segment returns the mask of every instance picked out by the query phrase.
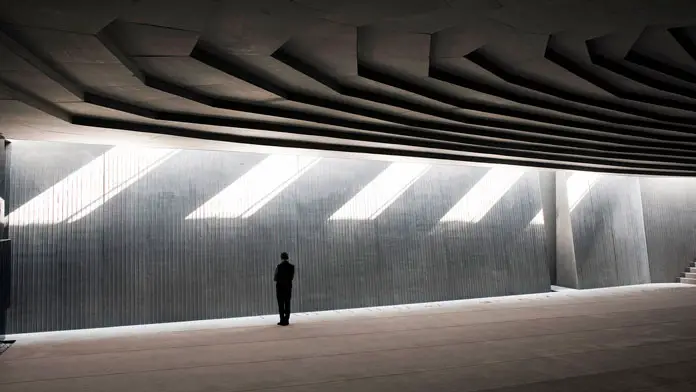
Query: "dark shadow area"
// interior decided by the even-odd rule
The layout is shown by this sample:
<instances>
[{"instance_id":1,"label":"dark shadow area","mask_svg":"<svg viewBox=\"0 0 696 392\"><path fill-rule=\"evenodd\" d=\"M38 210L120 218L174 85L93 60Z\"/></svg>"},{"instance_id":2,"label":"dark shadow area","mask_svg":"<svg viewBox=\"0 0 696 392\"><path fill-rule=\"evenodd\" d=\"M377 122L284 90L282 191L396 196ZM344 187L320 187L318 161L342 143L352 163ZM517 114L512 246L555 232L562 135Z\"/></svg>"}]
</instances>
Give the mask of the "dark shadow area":
<instances>
[{"instance_id":1,"label":"dark shadow area","mask_svg":"<svg viewBox=\"0 0 696 392\"><path fill-rule=\"evenodd\" d=\"M489 392L553 392L561 390L570 392L575 391L597 390L614 391L629 390L649 392L672 391L690 391L696 388L696 382L693 375L693 361L676 361L670 363L639 367L623 370L616 370L579 376L562 378L557 380L545 381L516 386L488 389ZM629 389L629 384L637 387Z\"/></svg>"},{"instance_id":2,"label":"dark shadow area","mask_svg":"<svg viewBox=\"0 0 696 392\"><path fill-rule=\"evenodd\" d=\"M2 340L2 338L0 338L0 355L1 355L9 349L16 341L14 340Z\"/></svg>"}]
</instances>

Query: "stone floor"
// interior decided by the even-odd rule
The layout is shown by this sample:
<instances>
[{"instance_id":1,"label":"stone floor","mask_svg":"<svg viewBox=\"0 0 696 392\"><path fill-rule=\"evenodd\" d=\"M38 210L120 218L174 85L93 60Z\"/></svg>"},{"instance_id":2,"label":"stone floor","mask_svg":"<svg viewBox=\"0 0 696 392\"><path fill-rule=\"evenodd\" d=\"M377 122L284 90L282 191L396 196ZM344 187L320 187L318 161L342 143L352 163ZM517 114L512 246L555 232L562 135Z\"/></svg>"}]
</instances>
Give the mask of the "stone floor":
<instances>
[{"instance_id":1,"label":"stone floor","mask_svg":"<svg viewBox=\"0 0 696 392\"><path fill-rule=\"evenodd\" d=\"M290 391L479 391L484 390L541 392L550 391L696 391L696 286L673 284L580 291L567 291L534 295L295 315L291 327L277 327L274 319L267 317L13 336L18 342L0 358L0 390L4 392L27 391Z\"/></svg>"}]
</instances>

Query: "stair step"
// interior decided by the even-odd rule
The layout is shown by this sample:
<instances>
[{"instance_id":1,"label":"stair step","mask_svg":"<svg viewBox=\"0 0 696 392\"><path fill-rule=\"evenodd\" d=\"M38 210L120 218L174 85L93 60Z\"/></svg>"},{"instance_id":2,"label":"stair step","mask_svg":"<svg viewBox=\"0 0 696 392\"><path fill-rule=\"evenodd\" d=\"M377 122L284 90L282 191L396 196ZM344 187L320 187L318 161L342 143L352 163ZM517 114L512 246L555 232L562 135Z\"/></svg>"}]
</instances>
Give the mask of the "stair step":
<instances>
[{"instance_id":1,"label":"stair step","mask_svg":"<svg viewBox=\"0 0 696 392\"><path fill-rule=\"evenodd\" d=\"M687 272L682 275L684 275L683 277L691 279L696 279L696 272Z\"/></svg>"},{"instance_id":2,"label":"stair step","mask_svg":"<svg viewBox=\"0 0 696 392\"><path fill-rule=\"evenodd\" d=\"M696 285L696 279L688 278L680 278L680 283Z\"/></svg>"},{"instance_id":3,"label":"stair step","mask_svg":"<svg viewBox=\"0 0 696 392\"><path fill-rule=\"evenodd\" d=\"M692 267L687 270L690 270L686 272L696 272L696 267Z\"/></svg>"}]
</instances>

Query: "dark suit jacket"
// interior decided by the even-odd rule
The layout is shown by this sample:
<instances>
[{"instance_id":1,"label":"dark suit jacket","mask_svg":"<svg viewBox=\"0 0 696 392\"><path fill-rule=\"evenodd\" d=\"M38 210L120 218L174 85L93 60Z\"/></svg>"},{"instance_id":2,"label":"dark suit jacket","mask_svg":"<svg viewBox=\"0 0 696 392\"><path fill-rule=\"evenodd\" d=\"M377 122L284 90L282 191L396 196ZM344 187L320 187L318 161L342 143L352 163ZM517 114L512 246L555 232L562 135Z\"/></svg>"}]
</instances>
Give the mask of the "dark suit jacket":
<instances>
[{"instance_id":1,"label":"dark suit jacket","mask_svg":"<svg viewBox=\"0 0 696 392\"><path fill-rule=\"evenodd\" d=\"M279 264L276 268L274 276L274 280L277 287L288 288L292 287L292 282L294 278L295 269L294 265L293 265L288 262L284 261Z\"/></svg>"}]
</instances>

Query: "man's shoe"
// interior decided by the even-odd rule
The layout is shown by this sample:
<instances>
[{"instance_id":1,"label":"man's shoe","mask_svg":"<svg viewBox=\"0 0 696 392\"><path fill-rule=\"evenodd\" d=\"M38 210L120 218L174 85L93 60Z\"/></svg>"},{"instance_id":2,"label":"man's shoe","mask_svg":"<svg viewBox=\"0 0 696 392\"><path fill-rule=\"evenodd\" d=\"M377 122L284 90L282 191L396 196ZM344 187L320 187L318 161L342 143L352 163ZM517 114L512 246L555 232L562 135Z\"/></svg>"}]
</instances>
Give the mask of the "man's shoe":
<instances>
[{"instance_id":1,"label":"man's shoe","mask_svg":"<svg viewBox=\"0 0 696 392\"><path fill-rule=\"evenodd\" d=\"M283 321L281 321L276 324L280 326L281 326L285 325Z\"/></svg>"}]
</instances>

